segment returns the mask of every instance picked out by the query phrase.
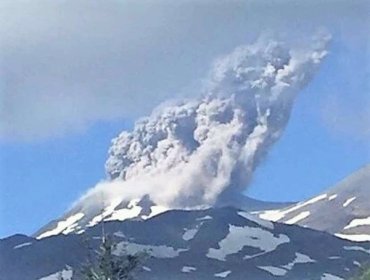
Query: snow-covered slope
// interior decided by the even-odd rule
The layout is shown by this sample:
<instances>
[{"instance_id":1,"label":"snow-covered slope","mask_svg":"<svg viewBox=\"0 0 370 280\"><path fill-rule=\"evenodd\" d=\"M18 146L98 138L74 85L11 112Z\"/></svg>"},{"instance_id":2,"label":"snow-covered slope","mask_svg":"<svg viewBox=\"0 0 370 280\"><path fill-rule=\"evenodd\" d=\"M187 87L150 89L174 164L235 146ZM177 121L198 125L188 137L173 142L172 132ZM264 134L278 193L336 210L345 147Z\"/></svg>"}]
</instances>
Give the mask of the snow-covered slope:
<instances>
[{"instance_id":1,"label":"snow-covered slope","mask_svg":"<svg viewBox=\"0 0 370 280\"><path fill-rule=\"evenodd\" d=\"M167 208L159 206L153 204L147 196L140 199L133 199L130 201L124 201L121 199L113 199L107 206L97 201L90 203L87 201L78 204L60 218L51 222L44 226L33 235L37 238L40 239L54 235L74 233L80 234L84 232L86 228L94 226L103 221L122 221L130 219L135 219L144 220L168 210Z\"/></svg>"},{"instance_id":2,"label":"snow-covered slope","mask_svg":"<svg viewBox=\"0 0 370 280\"><path fill-rule=\"evenodd\" d=\"M145 220L152 217L169 210L167 207L156 205L147 196L129 201L124 201L118 198L113 200L108 205L104 205L97 200L90 204L88 200L78 204L60 218L49 223L36 232L33 236L39 239L55 235L74 233L80 234L84 232L86 228L94 226L103 220L106 221L122 221L131 219L138 220ZM237 201L225 201L221 206L233 206L246 211L254 211L264 209L276 209L291 204L289 203L279 203L259 201L245 196L240 196Z\"/></svg>"},{"instance_id":3,"label":"snow-covered slope","mask_svg":"<svg viewBox=\"0 0 370 280\"><path fill-rule=\"evenodd\" d=\"M295 224L335 234L339 237L356 241L370 241L370 165L367 165L349 176L327 191L313 198L282 209L258 212L258 217L265 219L290 224Z\"/></svg>"},{"instance_id":4,"label":"snow-covered slope","mask_svg":"<svg viewBox=\"0 0 370 280\"><path fill-rule=\"evenodd\" d=\"M117 243L115 254L119 255L125 250L130 253L146 251L153 257L147 259L138 273L138 280L147 280L199 279L270 280L274 279L295 280L347 279L360 268L360 265L370 259L370 243L357 243L337 238L329 234L296 226L290 226L259 219L246 212L231 208L214 208L215 209L185 211L181 210L172 210L143 221L113 221L105 223L105 232L111 234ZM0 279L13 280L23 279L28 280L44 279L55 280L60 271L68 280L72 274L78 279L77 273L79 265L86 259L86 240L88 236L92 247L99 246L102 229L100 224L87 228L85 234L63 234L41 239L22 236L16 236L0 240Z\"/></svg>"}]
</instances>

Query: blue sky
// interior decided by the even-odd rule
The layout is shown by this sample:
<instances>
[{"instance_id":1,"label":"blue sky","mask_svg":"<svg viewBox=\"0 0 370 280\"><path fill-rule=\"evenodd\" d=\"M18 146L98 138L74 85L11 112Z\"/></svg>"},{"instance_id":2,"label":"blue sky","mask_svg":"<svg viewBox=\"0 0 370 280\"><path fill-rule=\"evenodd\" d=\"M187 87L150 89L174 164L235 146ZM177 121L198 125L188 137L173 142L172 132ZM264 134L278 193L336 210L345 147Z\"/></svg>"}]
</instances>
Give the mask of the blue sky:
<instances>
[{"instance_id":1,"label":"blue sky","mask_svg":"<svg viewBox=\"0 0 370 280\"><path fill-rule=\"evenodd\" d=\"M112 6L106 5L104 12L118 18L127 16L130 24L124 32L104 21L99 34L113 33L111 37L103 38L96 36L86 37L75 43L73 31L66 27L68 15L50 23L60 27L61 37L67 39L66 44L45 42L54 31L41 28L54 16L45 8L32 8L30 12L45 16L45 22L35 22L35 29L24 35L12 26L18 41L11 36L1 51L3 76L0 93L2 124L0 147L0 237L20 232L30 234L49 221L59 216L83 193L105 177L104 166L111 139L124 129L130 129L138 116L147 114L156 104L169 98L189 96L199 85L213 59L240 44L252 41L263 31L255 18L247 19L243 17L250 7L260 13L260 7L236 4L234 9L216 5L210 14L203 6L196 10L187 9L175 20L171 9L178 11L179 7L165 8L156 5L147 20L148 26L140 20L147 8L127 2L127 8L133 9L132 15L116 15ZM351 11L339 6L337 13L343 17L322 21L325 10L317 14L318 26L312 26L309 20L315 13L315 9L304 12L293 33L288 36L288 40L300 39L302 35L324 25L333 35L329 55L315 78L301 93L294 107L289 124L282 138L274 147L256 172L247 194L263 200L296 201L317 194L370 161L369 108L369 40L359 29L364 23L361 13L355 20ZM278 32L290 33L285 21L296 17L293 11L284 11L286 18L274 17L264 24L268 27L276 22L281 23ZM77 30L92 31L101 18L92 12L85 25L77 26ZM8 5L25 26L28 20L18 6ZM137 28L149 29L148 33L133 34ZM19 45L26 37L32 43ZM167 22L174 21L173 26L167 28ZM86 44L89 44L88 53L84 54ZM162 31L168 36L162 39ZM195 32L186 33L189 28Z\"/></svg>"}]
</instances>

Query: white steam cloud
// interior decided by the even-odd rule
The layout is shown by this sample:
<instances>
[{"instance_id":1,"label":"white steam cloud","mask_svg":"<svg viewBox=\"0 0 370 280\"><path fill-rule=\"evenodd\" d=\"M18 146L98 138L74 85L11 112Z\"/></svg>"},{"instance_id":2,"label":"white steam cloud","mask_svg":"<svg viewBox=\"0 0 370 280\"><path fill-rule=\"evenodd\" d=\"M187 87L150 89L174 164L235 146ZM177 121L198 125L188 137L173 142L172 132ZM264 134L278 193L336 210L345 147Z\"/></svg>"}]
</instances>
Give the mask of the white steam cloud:
<instances>
[{"instance_id":1,"label":"white steam cloud","mask_svg":"<svg viewBox=\"0 0 370 280\"><path fill-rule=\"evenodd\" d=\"M211 69L205 93L202 98L184 101L173 105L164 105L153 111L152 115L137 122L132 132L123 132L113 141L106 164L106 171L111 181L101 183L87 193L81 200L91 201L103 197L110 201L117 198L130 199L148 195L154 203L173 208L187 208L213 205L225 197L238 196L247 186L256 167L274 142L279 139L287 124L295 97L311 78L327 53L326 48L329 36L321 36L313 40L311 46L298 49L289 49L284 44L273 41L260 41L253 45L238 47L232 53L217 60Z\"/></svg>"}]
</instances>

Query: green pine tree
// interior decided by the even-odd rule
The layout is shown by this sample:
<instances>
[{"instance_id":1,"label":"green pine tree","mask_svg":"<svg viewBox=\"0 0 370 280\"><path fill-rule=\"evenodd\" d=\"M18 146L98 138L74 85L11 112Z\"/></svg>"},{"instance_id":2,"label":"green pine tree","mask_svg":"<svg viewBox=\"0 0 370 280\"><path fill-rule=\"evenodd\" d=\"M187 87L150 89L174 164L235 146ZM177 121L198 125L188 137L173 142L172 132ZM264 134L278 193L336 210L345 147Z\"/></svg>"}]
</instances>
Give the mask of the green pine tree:
<instances>
[{"instance_id":1,"label":"green pine tree","mask_svg":"<svg viewBox=\"0 0 370 280\"><path fill-rule=\"evenodd\" d=\"M88 262L83 268L81 274L81 280L134 280L134 273L142 262L144 256L141 254L134 254L136 255L126 254L120 257L112 253L116 247L116 245L110 237L104 237L101 244L100 248L96 252L96 256L90 257Z\"/></svg>"},{"instance_id":2,"label":"green pine tree","mask_svg":"<svg viewBox=\"0 0 370 280\"><path fill-rule=\"evenodd\" d=\"M370 280L370 266L369 264L365 265L363 264L361 269L360 270L357 274L357 276L353 277L352 280Z\"/></svg>"},{"instance_id":3,"label":"green pine tree","mask_svg":"<svg viewBox=\"0 0 370 280\"><path fill-rule=\"evenodd\" d=\"M355 279L357 280L370 280L370 268L369 268L365 270L364 270L358 278Z\"/></svg>"}]
</instances>

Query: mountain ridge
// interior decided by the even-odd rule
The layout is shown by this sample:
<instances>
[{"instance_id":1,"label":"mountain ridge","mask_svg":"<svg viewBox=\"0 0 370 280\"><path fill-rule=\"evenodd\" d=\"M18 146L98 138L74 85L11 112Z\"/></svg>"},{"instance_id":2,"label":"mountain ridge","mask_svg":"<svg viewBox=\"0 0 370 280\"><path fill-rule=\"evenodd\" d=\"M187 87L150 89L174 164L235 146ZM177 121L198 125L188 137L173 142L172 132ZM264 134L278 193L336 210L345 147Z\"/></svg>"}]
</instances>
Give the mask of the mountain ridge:
<instances>
[{"instance_id":1,"label":"mountain ridge","mask_svg":"<svg viewBox=\"0 0 370 280\"><path fill-rule=\"evenodd\" d=\"M347 279L366 261L370 258L370 243L358 243L340 239L327 233L292 225L288 225L261 220L244 211L230 207L201 210L171 210L145 220L108 221L104 223L105 233L113 235L117 243L117 254L124 252L133 253L143 251L149 252L151 256L145 263L143 268L137 276L139 280L160 279L200 279L205 280L223 278L233 280L245 279L247 273L250 280L265 280L280 279L298 280ZM98 246L102 235L101 223L87 229L84 234L63 234L37 239L23 236L20 244L9 243L20 236L0 241L2 252L0 266L1 280L20 280L26 272L28 276L27 280L56 279L57 273L67 271L71 276L84 259L86 251L81 242L88 237L93 246Z\"/></svg>"},{"instance_id":2,"label":"mountain ridge","mask_svg":"<svg viewBox=\"0 0 370 280\"><path fill-rule=\"evenodd\" d=\"M140 198L127 201L118 199L105 206L95 205L85 208L85 204L78 204L64 214L59 218L51 221L32 234L33 237L41 238L62 233L67 234L73 232L82 233L86 227L90 227L98 223L103 220L107 221L112 220L118 220L123 221L129 219L140 219L144 220L169 210L169 208L154 204L147 195ZM223 207L232 206L247 211L255 211L263 209L276 209L293 203L266 202L244 196L242 197L238 197L238 200L233 199L225 200L216 207Z\"/></svg>"}]
</instances>

